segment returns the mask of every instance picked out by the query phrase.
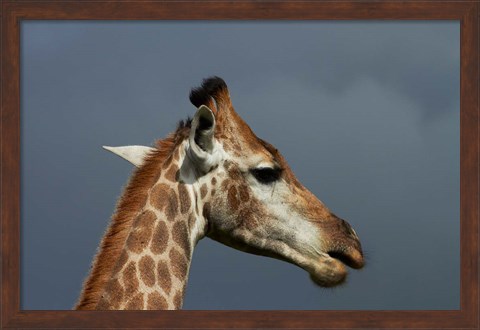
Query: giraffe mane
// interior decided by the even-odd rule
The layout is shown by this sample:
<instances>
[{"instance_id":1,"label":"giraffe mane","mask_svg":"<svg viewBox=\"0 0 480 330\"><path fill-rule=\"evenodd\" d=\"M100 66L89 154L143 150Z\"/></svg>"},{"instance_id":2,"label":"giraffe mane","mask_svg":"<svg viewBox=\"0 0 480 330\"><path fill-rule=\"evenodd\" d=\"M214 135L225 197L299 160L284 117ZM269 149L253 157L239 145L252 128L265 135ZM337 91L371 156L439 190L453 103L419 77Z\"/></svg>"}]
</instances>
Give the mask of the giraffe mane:
<instances>
[{"instance_id":1,"label":"giraffe mane","mask_svg":"<svg viewBox=\"0 0 480 330\"><path fill-rule=\"evenodd\" d=\"M188 137L192 120L188 119L185 121L180 121L175 132L171 134L164 139L156 141L156 150L153 150L146 158L142 166L135 169L117 204L116 209L111 219L110 224L103 238L97 253L92 264L90 273L83 285L82 293L74 309L83 310L91 310L95 308L99 301L104 288L111 276L125 244L135 219L141 212L146 202L149 190L159 178L164 163L171 160L173 152L182 141Z\"/></svg>"}]
</instances>

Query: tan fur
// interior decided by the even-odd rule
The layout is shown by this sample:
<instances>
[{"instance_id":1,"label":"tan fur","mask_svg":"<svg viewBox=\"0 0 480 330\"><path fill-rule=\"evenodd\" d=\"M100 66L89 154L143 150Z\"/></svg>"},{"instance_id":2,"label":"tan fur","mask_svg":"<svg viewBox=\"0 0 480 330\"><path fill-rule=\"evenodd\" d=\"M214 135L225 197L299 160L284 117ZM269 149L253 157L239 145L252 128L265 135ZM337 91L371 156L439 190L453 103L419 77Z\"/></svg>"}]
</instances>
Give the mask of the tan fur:
<instances>
[{"instance_id":1,"label":"tan fur","mask_svg":"<svg viewBox=\"0 0 480 330\"><path fill-rule=\"evenodd\" d=\"M191 156L181 144L189 135L190 127L182 124L177 131L166 139L158 142L157 150L151 153L140 168L135 171L119 203L92 267L76 309L179 309L183 301L193 249L198 239L206 236L243 251L269 256L294 263L306 269L323 285L335 284L342 281L346 273L340 263L327 258L330 250L349 259L350 264L358 268L363 266L363 258L358 238L348 223L332 214L315 196L298 181L285 160L275 147L257 137L250 128L233 109L225 84L207 97L201 90L193 91L194 103L198 106L198 100L211 109L215 116L216 127L214 134L230 157L215 165L204 179L200 178L192 185L181 182L180 168L184 170L182 157ZM274 182L269 182L270 186L260 188L259 183L265 184L265 180L257 176L257 169L252 168L260 159L281 170ZM278 180L280 186L279 191L274 191ZM270 189L271 197L264 193ZM314 237L321 232L323 237ZM258 182L252 184L254 176Z\"/></svg>"},{"instance_id":2,"label":"tan fur","mask_svg":"<svg viewBox=\"0 0 480 330\"><path fill-rule=\"evenodd\" d=\"M162 297L159 293L155 292L148 295L148 304L147 309L152 310L162 310L167 309L168 305L164 297Z\"/></svg>"},{"instance_id":3,"label":"tan fur","mask_svg":"<svg viewBox=\"0 0 480 330\"><path fill-rule=\"evenodd\" d=\"M159 281L160 285L167 294L169 294L172 285L171 276L168 267L167 263L164 261L159 261L158 265L157 266L157 272L159 279Z\"/></svg>"},{"instance_id":4,"label":"tan fur","mask_svg":"<svg viewBox=\"0 0 480 330\"><path fill-rule=\"evenodd\" d=\"M166 159L171 155L176 146L188 136L188 128L182 128L165 139L157 142L157 149L150 154L145 161L144 165L135 170L119 202L115 213L112 218L111 223L102 240L99 251L94 260L91 271L87 279L84 283L81 295L74 309L81 310L95 310L101 297L101 293L110 279L115 266L122 252L133 223L146 202L148 190L155 184L161 172L161 168Z\"/></svg>"}]
</instances>

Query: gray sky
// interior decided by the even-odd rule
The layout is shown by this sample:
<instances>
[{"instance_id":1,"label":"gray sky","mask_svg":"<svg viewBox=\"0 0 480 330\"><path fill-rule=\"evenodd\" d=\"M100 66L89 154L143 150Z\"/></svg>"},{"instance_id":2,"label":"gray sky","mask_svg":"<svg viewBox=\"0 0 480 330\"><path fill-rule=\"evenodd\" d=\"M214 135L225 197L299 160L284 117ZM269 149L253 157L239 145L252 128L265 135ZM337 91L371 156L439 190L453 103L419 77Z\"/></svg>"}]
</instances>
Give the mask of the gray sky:
<instances>
[{"instance_id":1,"label":"gray sky","mask_svg":"<svg viewBox=\"0 0 480 330\"><path fill-rule=\"evenodd\" d=\"M177 123L195 110L188 100L188 91L206 77L217 74L227 81L235 108L256 133L279 148L300 180L335 213L352 224L361 239L367 258L367 265L362 271L350 270L347 284L330 290L314 286L304 270L280 261L239 252L206 238L200 242L194 253L184 309L459 309L459 23L446 21L409 22L121 22L23 21L21 26L22 234L22 309L70 309L74 304L116 202L133 166L102 150L101 145L151 144L155 139L165 137Z\"/></svg>"}]
</instances>

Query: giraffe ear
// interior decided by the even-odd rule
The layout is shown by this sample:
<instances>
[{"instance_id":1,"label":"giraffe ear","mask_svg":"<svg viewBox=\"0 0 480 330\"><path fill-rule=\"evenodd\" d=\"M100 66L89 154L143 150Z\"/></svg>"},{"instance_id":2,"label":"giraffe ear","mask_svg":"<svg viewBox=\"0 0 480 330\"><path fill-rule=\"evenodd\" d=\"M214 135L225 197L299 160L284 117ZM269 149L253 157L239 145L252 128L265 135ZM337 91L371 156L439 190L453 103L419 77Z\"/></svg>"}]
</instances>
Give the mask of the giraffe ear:
<instances>
[{"instance_id":1,"label":"giraffe ear","mask_svg":"<svg viewBox=\"0 0 480 330\"><path fill-rule=\"evenodd\" d=\"M211 109L204 105L201 105L198 109L193 119L189 139L189 147L188 152L190 157L202 170L206 172L218 162L218 152L214 136L215 128L216 124L215 117Z\"/></svg>"},{"instance_id":2,"label":"giraffe ear","mask_svg":"<svg viewBox=\"0 0 480 330\"><path fill-rule=\"evenodd\" d=\"M204 156L203 153L212 153L214 146L215 117L211 109L204 105L201 105L197 111L192 121L192 126L190 134L190 144L192 148L195 153Z\"/></svg>"},{"instance_id":3,"label":"giraffe ear","mask_svg":"<svg viewBox=\"0 0 480 330\"><path fill-rule=\"evenodd\" d=\"M152 151L157 149L149 147L136 145L130 146L121 146L117 147L103 146L103 148L123 158L131 163L137 167L143 165L145 157Z\"/></svg>"}]
</instances>

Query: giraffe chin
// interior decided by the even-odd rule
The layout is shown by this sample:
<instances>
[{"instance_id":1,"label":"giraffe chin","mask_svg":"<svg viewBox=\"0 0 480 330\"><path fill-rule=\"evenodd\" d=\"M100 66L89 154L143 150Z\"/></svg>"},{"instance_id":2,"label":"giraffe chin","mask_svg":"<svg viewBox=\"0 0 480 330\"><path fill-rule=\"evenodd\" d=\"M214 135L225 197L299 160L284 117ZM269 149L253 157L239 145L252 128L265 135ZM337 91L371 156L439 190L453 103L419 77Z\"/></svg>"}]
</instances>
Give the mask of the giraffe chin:
<instances>
[{"instance_id":1,"label":"giraffe chin","mask_svg":"<svg viewBox=\"0 0 480 330\"><path fill-rule=\"evenodd\" d=\"M333 287L341 284L345 282L347 275L347 270L345 265L340 261L336 259L332 258L328 258L324 260L321 260L319 264L316 264L313 268L309 270L311 280L317 285L324 287Z\"/></svg>"}]
</instances>

